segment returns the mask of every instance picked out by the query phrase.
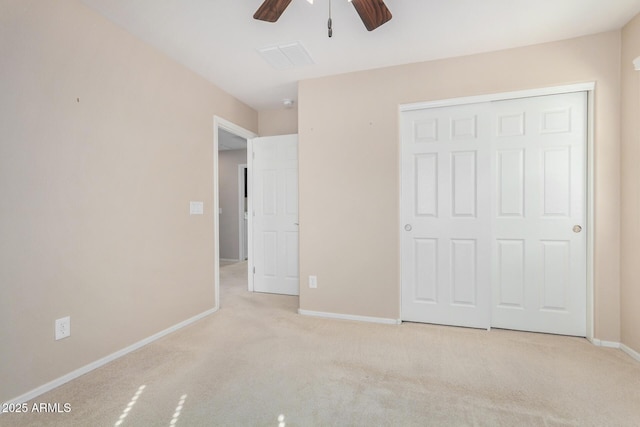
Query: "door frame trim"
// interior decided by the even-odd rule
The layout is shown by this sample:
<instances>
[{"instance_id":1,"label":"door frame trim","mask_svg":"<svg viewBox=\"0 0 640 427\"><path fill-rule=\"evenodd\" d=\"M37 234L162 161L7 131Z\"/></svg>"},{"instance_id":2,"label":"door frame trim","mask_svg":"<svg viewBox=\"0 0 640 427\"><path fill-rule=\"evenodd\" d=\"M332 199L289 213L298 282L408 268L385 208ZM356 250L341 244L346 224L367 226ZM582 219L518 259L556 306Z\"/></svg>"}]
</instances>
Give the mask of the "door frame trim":
<instances>
[{"instance_id":1,"label":"door frame trim","mask_svg":"<svg viewBox=\"0 0 640 427\"><path fill-rule=\"evenodd\" d=\"M404 104L398 105L398 124L402 119L402 113L417 110L505 100L579 92L587 92L587 101L586 194L587 251L586 256L586 310L587 314L586 325L586 338L593 342L595 337L594 270L594 214L595 210L594 197L595 184L594 179L595 166L594 151L594 126L595 108L594 97L596 82L585 82L574 84L489 94ZM400 255L399 260L400 264L399 289L400 294L398 310L402 319L402 235L400 231L398 242ZM400 176L399 183L399 216L398 231L402 229L402 158L398 155ZM402 142L401 127L399 124L398 131L399 145L398 149L401 150Z\"/></svg>"},{"instance_id":2,"label":"door frame trim","mask_svg":"<svg viewBox=\"0 0 640 427\"><path fill-rule=\"evenodd\" d=\"M239 242L239 247L238 260L242 262L245 254L244 245L245 240L248 240L248 229L245 237L244 224L244 205L243 201L244 197L244 184L247 185L247 203L249 198L248 185L248 164L238 164L238 208ZM247 183L245 184L245 180L244 169L247 169ZM247 259L248 257L248 246L247 248ZM247 216L247 223L248 221L248 214ZM248 205L247 207L247 213L248 211Z\"/></svg>"},{"instance_id":3,"label":"door frame trim","mask_svg":"<svg viewBox=\"0 0 640 427\"><path fill-rule=\"evenodd\" d=\"M219 163L218 148L219 148L218 133L219 129L223 129L241 137L247 140L247 167L250 167L249 157L249 143L250 139L257 137L257 134L221 117L214 115L213 120L213 208L212 212L214 225L213 235L214 241L214 273L215 307L216 310L220 308L220 264L219 241L219 168ZM248 226L250 231L252 225L250 214ZM251 199L251 192L249 187L248 190L249 202ZM251 262L251 253L249 253L249 265ZM249 238L251 238L251 233L249 232ZM253 275L248 274L249 278ZM247 271L251 271L249 267ZM249 174L251 169L248 169Z\"/></svg>"},{"instance_id":4,"label":"door frame trim","mask_svg":"<svg viewBox=\"0 0 640 427\"><path fill-rule=\"evenodd\" d=\"M423 109L480 103L541 96L548 95L555 95L567 93L582 92L593 92L595 89L595 82L589 82L576 84L524 90L464 97L446 99L413 103L399 105L399 112L413 111Z\"/></svg>"},{"instance_id":5,"label":"door frame trim","mask_svg":"<svg viewBox=\"0 0 640 427\"><path fill-rule=\"evenodd\" d=\"M253 139L259 137L259 135L255 135L251 138L247 139L247 189L248 193L247 208L248 213L247 234L247 255L248 259L247 284L247 288L249 292L254 292L254 277L255 265L254 261L253 240L254 202L253 197L253 160L254 156L253 149Z\"/></svg>"}]
</instances>

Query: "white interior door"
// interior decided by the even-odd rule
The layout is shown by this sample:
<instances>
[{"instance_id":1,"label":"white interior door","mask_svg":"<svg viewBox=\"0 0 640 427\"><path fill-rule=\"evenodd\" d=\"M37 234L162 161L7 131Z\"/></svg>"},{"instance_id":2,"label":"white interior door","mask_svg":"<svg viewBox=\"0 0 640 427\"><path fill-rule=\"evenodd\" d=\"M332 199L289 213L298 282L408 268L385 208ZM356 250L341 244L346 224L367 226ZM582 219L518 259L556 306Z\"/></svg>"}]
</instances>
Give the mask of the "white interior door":
<instances>
[{"instance_id":1,"label":"white interior door","mask_svg":"<svg viewBox=\"0 0 640 427\"><path fill-rule=\"evenodd\" d=\"M298 135L285 135L272 137L256 138L252 140L253 150L253 258L253 264L255 268L253 280L254 291L280 294L299 295L298 245Z\"/></svg>"},{"instance_id":2,"label":"white interior door","mask_svg":"<svg viewBox=\"0 0 640 427\"><path fill-rule=\"evenodd\" d=\"M401 121L402 143L402 280L402 320L475 327L493 327L582 336L586 334L586 93L582 92L403 112Z\"/></svg>"},{"instance_id":3,"label":"white interior door","mask_svg":"<svg viewBox=\"0 0 640 427\"><path fill-rule=\"evenodd\" d=\"M495 176L493 262L492 327L581 336L586 336L586 172L586 92L511 100L493 103L496 167Z\"/></svg>"},{"instance_id":4,"label":"white interior door","mask_svg":"<svg viewBox=\"0 0 640 427\"><path fill-rule=\"evenodd\" d=\"M491 223L490 208L490 155L487 148L490 143L489 111L487 105L475 105L437 108L403 113L402 136L402 320L483 328L489 328Z\"/></svg>"}]
</instances>

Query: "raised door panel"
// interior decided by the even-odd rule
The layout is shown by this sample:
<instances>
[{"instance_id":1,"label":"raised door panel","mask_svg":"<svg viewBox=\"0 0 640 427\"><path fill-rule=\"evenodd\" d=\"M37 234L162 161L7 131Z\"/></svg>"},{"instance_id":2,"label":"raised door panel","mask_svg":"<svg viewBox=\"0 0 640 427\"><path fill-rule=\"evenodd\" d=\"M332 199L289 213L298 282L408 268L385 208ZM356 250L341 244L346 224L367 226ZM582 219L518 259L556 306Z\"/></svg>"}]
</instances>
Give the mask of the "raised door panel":
<instances>
[{"instance_id":1,"label":"raised door panel","mask_svg":"<svg viewBox=\"0 0 640 427\"><path fill-rule=\"evenodd\" d=\"M414 252L415 280L413 283L413 297L415 301L430 303L438 303L438 239L414 239Z\"/></svg>"},{"instance_id":2,"label":"raised door panel","mask_svg":"<svg viewBox=\"0 0 640 427\"><path fill-rule=\"evenodd\" d=\"M542 175L541 179L543 186L542 202L541 204L543 217L570 217L571 197L571 152L570 147L564 147L554 148L546 148L542 150Z\"/></svg>"},{"instance_id":3,"label":"raised door panel","mask_svg":"<svg viewBox=\"0 0 640 427\"><path fill-rule=\"evenodd\" d=\"M264 249L260 255L263 259L262 269L264 277L269 278L276 278L278 273L278 236L276 231L266 231L261 233L261 237L263 242L263 247Z\"/></svg>"},{"instance_id":4,"label":"raised door panel","mask_svg":"<svg viewBox=\"0 0 640 427\"><path fill-rule=\"evenodd\" d=\"M477 178L476 155L475 151L467 152L455 152L451 154L451 183L452 217L465 217L469 218L476 217L477 207Z\"/></svg>"},{"instance_id":5,"label":"raised door panel","mask_svg":"<svg viewBox=\"0 0 640 427\"><path fill-rule=\"evenodd\" d=\"M451 276L452 304L476 307L478 289L477 286L477 244L476 240L469 240L451 239Z\"/></svg>"},{"instance_id":6,"label":"raised door panel","mask_svg":"<svg viewBox=\"0 0 640 427\"><path fill-rule=\"evenodd\" d=\"M278 193L277 189L278 185L278 176L277 170L266 169L255 175L258 177L257 181L261 191L262 200L261 207L261 214L265 216L273 216L277 215L277 197Z\"/></svg>"},{"instance_id":7,"label":"raised door panel","mask_svg":"<svg viewBox=\"0 0 640 427\"><path fill-rule=\"evenodd\" d=\"M504 239L497 240L498 246L497 258L498 272L497 276L493 278L497 285L497 303L499 307L511 309L523 309L525 304L524 300L525 278L526 273L525 264L525 241L521 239L508 240Z\"/></svg>"},{"instance_id":8,"label":"raised door panel","mask_svg":"<svg viewBox=\"0 0 640 427\"><path fill-rule=\"evenodd\" d=\"M417 216L438 217L438 153L429 153L415 156L415 215Z\"/></svg>"},{"instance_id":9,"label":"raised door panel","mask_svg":"<svg viewBox=\"0 0 640 427\"><path fill-rule=\"evenodd\" d=\"M571 266L569 253L571 244L567 241L542 241L541 244L542 255L541 259L542 285L540 289L541 295L540 310L567 311L568 309L567 298L569 297L568 290L570 283L570 274Z\"/></svg>"},{"instance_id":10,"label":"raised door panel","mask_svg":"<svg viewBox=\"0 0 640 427\"><path fill-rule=\"evenodd\" d=\"M499 150L497 153L497 187L496 201L497 205L497 215L500 217L517 218L522 218L524 214L525 193L524 188L524 149L518 149L516 150Z\"/></svg>"}]
</instances>

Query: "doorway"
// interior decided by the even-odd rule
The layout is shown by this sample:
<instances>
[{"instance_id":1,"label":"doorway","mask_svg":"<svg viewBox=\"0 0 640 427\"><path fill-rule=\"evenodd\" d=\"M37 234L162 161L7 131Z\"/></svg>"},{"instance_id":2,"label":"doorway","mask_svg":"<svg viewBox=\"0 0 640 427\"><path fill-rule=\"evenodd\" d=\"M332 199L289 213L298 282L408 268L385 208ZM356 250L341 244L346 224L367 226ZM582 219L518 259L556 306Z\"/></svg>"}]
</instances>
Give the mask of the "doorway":
<instances>
[{"instance_id":1,"label":"doorway","mask_svg":"<svg viewBox=\"0 0 640 427\"><path fill-rule=\"evenodd\" d=\"M248 266L251 261L250 244L242 245L244 239L251 242L251 216L246 216L247 228L244 230L244 206L251 204L251 163L248 156L250 141L256 134L222 118L214 116L213 166L214 172L214 205L213 209L214 231L214 267L215 271L214 280L216 308L220 308L220 262L239 262L248 259ZM246 177L238 172L241 164L246 170ZM244 192L244 185L239 181L242 177L247 186ZM243 250L247 252L245 258Z\"/></svg>"},{"instance_id":2,"label":"doorway","mask_svg":"<svg viewBox=\"0 0 640 427\"><path fill-rule=\"evenodd\" d=\"M243 255L244 244L243 239L244 233L244 224L240 221L246 211L246 194L244 190L244 175L238 172L247 164L247 140L221 128L218 132L219 138L218 156L219 160L218 177L219 183L220 257L224 261L243 261L247 258Z\"/></svg>"},{"instance_id":3,"label":"doorway","mask_svg":"<svg viewBox=\"0 0 640 427\"><path fill-rule=\"evenodd\" d=\"M476 98L402 112L402 249L402 320L483 328L493 327L582 336L589 336L591 296L588 230L592 221L588 218L587 141L587 91L575 89L538 94L514 94L487 100Z\"/></svg>"}]
</instances>

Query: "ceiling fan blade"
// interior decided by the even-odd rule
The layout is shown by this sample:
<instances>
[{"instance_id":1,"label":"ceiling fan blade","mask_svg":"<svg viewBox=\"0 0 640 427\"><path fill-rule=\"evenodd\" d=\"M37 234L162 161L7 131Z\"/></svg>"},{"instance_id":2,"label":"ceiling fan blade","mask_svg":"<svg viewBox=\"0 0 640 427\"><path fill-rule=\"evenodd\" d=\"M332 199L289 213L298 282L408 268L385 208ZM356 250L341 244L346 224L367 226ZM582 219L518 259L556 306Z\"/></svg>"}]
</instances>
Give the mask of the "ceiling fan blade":
<instances>
[{"instance_id":1,"label":"ceiling fan blade","mask_svg":"<svg viewBox=\"0 0 640 427\"><path fill-rule=\"evenodd\" d=\"M372 31L387 22L392 18L392 14L386 6L383 0L353 0L351 1L368 31Z\"/></svg>"},{"instance_id":2,"label":"ceiling fan blade","mask_svg":"<svg viewBox=\"0 0 640 427\"><path fill-rule=\"evenodd\" d=\"M269 22L276 22L280 17L292 0L265 0L252 17L255 19Z\"/></svg>"}]
</instances>

